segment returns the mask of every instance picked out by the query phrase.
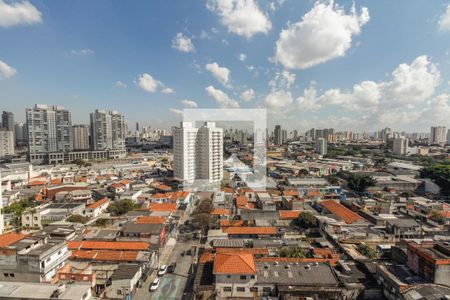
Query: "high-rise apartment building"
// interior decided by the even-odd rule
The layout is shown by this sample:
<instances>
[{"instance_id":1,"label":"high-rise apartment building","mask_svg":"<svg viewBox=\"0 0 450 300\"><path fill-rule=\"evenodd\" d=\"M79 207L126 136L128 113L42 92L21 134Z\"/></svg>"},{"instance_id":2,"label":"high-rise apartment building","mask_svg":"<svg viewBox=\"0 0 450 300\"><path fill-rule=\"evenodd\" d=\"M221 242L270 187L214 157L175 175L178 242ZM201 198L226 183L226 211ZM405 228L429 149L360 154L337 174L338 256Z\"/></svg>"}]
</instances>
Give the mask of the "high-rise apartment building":
<instances>
[{"instance_id":1,"label":"high-rise apartment building","mask_svg":"<svg viewBox=\"0 0 450 300\"><path fill-rule=\"evenodd\" d=\"M26 114L28 137L28 146L30 163L42 163L47 162L49 153L66 152L72 150L72 134L71 115L69 111L60 106L53 106L38 104L33 108L26 108Z\"/></svg>"},{"instance_id":2,"label":"high-rise apartment building","mask_svg":"<svg viewBox=\"0 0 450 300\"><path fill-rule=\"evenodd\" d=\"M73 145L73 149L76 150L88 150L90 149L89 140L89 127L88 125L80 124L81 125L76 125L72 126Z\"/></svg>"},{"instance_id":3,"label":"high-rise apartment building","mask_svg":"<svg viewBox=\"0 0 450 300\"><path fill-rule=\"evenodd\" d=\"M446 143L447 135L447 131L445 126L433 126L432 128L431 126L430 137L430 143L435 144L444 144Z\"/></svg>"},{"instance_id":4,"label":"high-rise apartment building","mask_svg":"<svg viewBox=\"0 0 450 300\"><path fill-rule=\"evenodd\" d=\"M327 140L324 138L320 138L316 139L316 153L317 153L323 156L327 154Z\"/></svg>"},{"instance_id":5,"label":"high-rise apartment building","mask_svg":"<svg viewBox=\"0 0 450 300\"><path fill-rule=\"evenodd\" d=\"M103 110L97 110L89 115L90 117L91 145L92 150L98 151L103 150L125 150L125 142L126 132L124 116L117 111Z\"/></svg>"},{"instance_id":6,"label":"high-rise apartment building","mask_svg":"<svg viewBox=\"0 0 450 300\"><path fill-rule=\"evenodd\" d=\"M16 122L14 126L14 135L15 143L19 145L26 143L28 139L27 127L26 124L25 124L21 122Z\"/></svg>"},{"instance_id":7,"label":"high-rise apartment building","mask_svg":"<svg viewBox=\"0 0 450 300\"><path fill-rule=\"evenodd\" d=\"M448 129L447 134L447 144L449 144L450 146L450 129Z\"/></svg>"},{"instance_id":8,"label":"high-rise apartment building","mask_svg":"<svg viewBox=\"0 0 450 300\"><path fill-rule=\"evenodd\" d=\"M282 135L281 144L282 144L287 141L288 138L287 131L288 130L284 129L283 128L282 133L281 137Z\"/></svg>"},{"instance_id":9,"label":"high-rise apartment building","mask_svg":"<svg viewBox=\"0 0 450 300\"><path fill-rule=\"evenodd\" d=\"M393 153L399 155L406 155L408 151L408 139L402 136L400 137L395 139L393 143Z\"/></svg>"},{"instance_id":10,"label":"high-rise apartment building","mask_svg":"<svg viewBox=\"0 0 450 300\"><path fill-rule=\"evenodd\" d=\"M273 143L276 145L281 145L283 144L282 135L282 130L280 125L276 125L274 131L274 136Z\"/></svg>"},{"instance_id":11,"label":"high-rise apartment building","mask_svg":"<svg viewBox=\"0 0 450 300\"><path fill-rule=\"evenodd\" d=\"M2 128L7 130L12 131L14 130L14 114L11 112L2 111L2 121L1 126Z\"/></svg>"},{"instance_id":12,"label":"high-rise apartment building","mask_svg":"<svg viewBox=\"0 0 450 300\"><path fill-rule=\"evenodd\" d=\"M193 122L181 122L180 127L173 127L174 153L174 177L189 184L197 180L203 180L209 182L217 182L223 179L223 129L216 127L214 122L207 122L199 128L194 127Z\"/></svg>"},{"instance_id":13,"label":"high-rise apartment building","mask_svg":"<svg viewBox=\"0 0 450 300\"><path fill-rule=\"evenodd\" d=\"M0 129L0 158L1 158L14 155L14 138L13 131L8 130L4 129Z\"/></svg>"}]
</instances>

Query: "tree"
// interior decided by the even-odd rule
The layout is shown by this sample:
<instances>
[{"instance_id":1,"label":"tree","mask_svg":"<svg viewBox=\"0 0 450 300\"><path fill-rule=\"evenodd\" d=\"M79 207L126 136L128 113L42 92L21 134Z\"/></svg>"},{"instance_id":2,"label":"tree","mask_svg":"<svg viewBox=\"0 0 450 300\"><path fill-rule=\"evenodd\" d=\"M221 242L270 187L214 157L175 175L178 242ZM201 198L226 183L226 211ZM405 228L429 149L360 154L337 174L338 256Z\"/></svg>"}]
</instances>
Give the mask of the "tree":
<instances>
[{"instance_id":1,"label":"tree","mask_svg":"<svg viewBox=\"0 0 450 300\"><path fill-rule=\"evenodd\" d=\"M109 214L110 212L113 216L117 216L125 214L134 209L134 205L133 202L129 199L125 199L117 201L110 203L107 210L108 210Z\"/></svg>"},{"instance_id":2,"label":"tree","mask_svg":"<svg viewBox=\"0 0 450 300\"><path fill-rule=\"evenodd\" d=\"M210 225L212 221L211 215L208 213L200 213L195 215L194 215L192 219L192 225L197 228L202 230L202 234L206 234L210 227Z\"/></svg>"},{"instance_id":3,"label":"tree","mask_svg":"<svg viewBox=\"0 0 450 300\"><path fill-rule=\"evenodd\" d=\"M375 186L376 182L376 180L371 176L367 174L361 173L351 173L349 178L348 179L348 187L353 190L360 193L364 192L368 187Z\"/></svg>"},{"instance_id":4,"label":"tree","mask_svg":"<svg viewBox=\"0 0 450 300\"><path fill-rule=\"evenodd\" d=\"M196 211L196 214L202 214L204 213L209 214L212 210L213 209L212 200L210 199L206 199L202 201L198 204Z\"/></svg>"},{"instance_id":5,"label":"tree","mask_svg":"<svg viewBox=\"0 0 450 300\"><path fill-rule=\"evenodd\" d=\"M318 226L317 220L314 215L309 212L302 212L299 216L297 220L297 224L302 228L306 229L316 227Z\"/></svg>"},{"instance_id":6,"label":"tree","mask_svg":"<svg viewBox=\"0 0 450 300\"><path fill-rule=\"evenodd\" d=\"M67 218L67 222L79 223L84 224L88 221L88 218L81 215L75 214Z\"/></svg>"},{"instance_id":7,"label":"tree","mask_svg":"<svg viewBox=\"0 0 450 300\"><path fill-rule=\"evenodd\" d=\"M329 175L327 179L330 184L333 185L339 185L339 181L337 176L334 174L330 175Z\"/></svg>"},{"instance_id":8,"label":"tree","mask_svg":"<svg viewBox=\"0 0 450 300\"><path fill-rule=\"evenodd\" d=\"M109 221L109 220L104 218L100 218L96 220L94 224L94 226L103 227L107 226L106 225Z\"/></svg>"},{"instance_id":9,"label":"tree","mask_svg":"<svg viewBox=\"0 0 450 300\"><path fill-rule=\"evenodd\" d=\"M284 247L280 249L279 253L280 257L284 257L301 258L305 258L306 256L306 255L301 248L297 247Z\"/></svg>"},{"instance_id":10,"label":"tree","mask_svg":"<svg viewBox=\"0 0 450 300\"><path fill-rule=\"evenodd\" d=\"M358 247L358 252L359 252L363 255L370 259L375 258L377 255L375 248L374 248L363 243L361 243Z\"/></svg>"},{"instance_id":11,"label":"tree","mask_svg":"<svg viewBox=\"0 0 450 300\"><path fill-rule=\"evenodd\" d=\"M450 195L450 164L445 162L438 164L433 164L425 167L420 170L420 176L423 178L429 178L436 184L441 188L441 193L445 195Z\"/></svg>"}]
</instances>

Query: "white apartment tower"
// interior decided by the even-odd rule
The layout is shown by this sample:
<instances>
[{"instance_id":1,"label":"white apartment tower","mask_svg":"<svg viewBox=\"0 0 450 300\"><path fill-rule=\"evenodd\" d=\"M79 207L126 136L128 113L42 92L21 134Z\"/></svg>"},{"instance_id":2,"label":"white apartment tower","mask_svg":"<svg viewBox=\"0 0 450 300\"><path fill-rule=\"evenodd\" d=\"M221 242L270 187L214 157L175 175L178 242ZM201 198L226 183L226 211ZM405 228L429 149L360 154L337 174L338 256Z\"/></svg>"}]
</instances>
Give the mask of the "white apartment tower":
<instances>
[{"instance_id":1,"label":"white apartment tower","mask_svg":"<svg viewBox=\"0 0 450 300\"><path fill-rule=\"evenodd\" d=\"M103 150L125 150L125 137L126 133L124 116L117 111L103 110L96 110L90 114L90 125L92 146L92 150L98 151Z\"/></svg>"},{"instance_id":2,"label":"white apartment tower","mask_svg":"<svg viewBox=\"0 0 450 300\"><path fill-rule=\"evenodd\" d=\"M223 176L223 129L216 127L214 122L207 122L199 128L194 127L193 122L181 122L180 127L173 127L174 151L174 177L187 183L192 183L196 180L204 180L210 182L217 182L222 180Z\"/></svg>"},{"instance_id":3,"label":"white apartment tower","mask_svg":"<svg viewBox=\"0 0 450 300\"><path fill-rule=\"evenodd\" d=\"M326 139L321 137L316 139L316 153L317 153L323 156L327 154L327 141Z\"/></svg>"},{"instance_id":4,"label":"white apartment tower","mask_svg":"<svg viewBox=\"0 0 450 300\"><path fill-rule=\"evenodd\" d=\"M0 172L0 234L3 234L4 230L4 217L2 212L3 204L3 196L2 191L3 193L2 177L1 170Z\"/></svg>"},{"instance_id":5,"label":"white apartment tower","mask_svg":"<svg viewBox=\"0 0 450 300\"><path fill-rule=\"evenodd\" d=\"M73 149L76 150L89 150L89 127L88 125L84 125L80 124L82 125L75 125L72 127L73 139Z\"/></svg>"},{"instance_id":6,"label":"white apartment tower","mask_svg":"<svg viewBox=\"0 0 450 300\"><path fill-rule=\"evenodd\" d=\"M433 126L432 128L431 126L430 138L430 142L433 144L444 144L446 143L446 139L447 131L445 126Z\"/></svg>"},{"instance_id":7,"label":"white apartment tower","mask_svg":"<svg viewBox=\"0 0 450 300\"><path fill-rule=\"evenodd\" d=\"M49 153L67 152L72 150L72 134L71 115L69 111L60 106L53 106L38 104L33 108L26 109L26 115L28 138L29 157L31 163L43 163L47 161Z\"/></svg>"},{"instance_id":8,"label":"white apartment tower","mask_svg":"<svg viewBox=\"0 0 450 300\"><path fill-rule=\"evenodd\" d=\"M13 131L8 130L4 129L0 129L0 158L7 156L11 156L14 155L14 136Z\"/></svg>"},{"instance_id":9,"label":"white apartment tower","mask_svg":"<svg viewBox=\"0 0 450 300\"><path fill-rule=\"evenodd\" d=\"M406 155L408 151L408 138L406 138L402 136L403 137L396 138L393 143L393 153L399 155Z\"/></svg>"}]
</instances>

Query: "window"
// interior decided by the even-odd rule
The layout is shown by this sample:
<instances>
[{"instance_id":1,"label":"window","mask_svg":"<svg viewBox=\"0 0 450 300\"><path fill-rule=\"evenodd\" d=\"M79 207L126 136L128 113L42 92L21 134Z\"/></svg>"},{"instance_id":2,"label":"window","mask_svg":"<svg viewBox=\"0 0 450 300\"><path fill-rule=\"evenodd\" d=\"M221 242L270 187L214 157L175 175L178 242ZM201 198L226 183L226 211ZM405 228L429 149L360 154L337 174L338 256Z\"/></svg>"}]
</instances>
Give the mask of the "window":
<instances>
[{"instance_id":1,"label":"window","mask_svg":"<svg viewBox=\"0 0 450 300\"><path fill-rule=\"evenodd\" d=\"M227 278L231 278L231 275L227 275Z\"/></svg>"},{"instance_id":2,"label":"window","mask_svg":"<svg viewBox=\"0 0 450 300\"><path fill-rule=\"evenodd\" d=\"M15 274L14 273L10 273L9 276L11 277L15 277Z\"/></svg>"},{"instance_id":3,"label":"window","mask_svg":"<svg viewBox=\"0 0 450 300\"><path fill-rule=\"evenodd\" d=\"M251 279L255 279L255 275L251 275Z\"/></svg>"},{"instance_id":4,"label":"window","mask_svg":"<svg viewBox=\"0 0 450 300\"><path fill-rule=\"evenodd\" d=\"M263 293L266 294L267 294L271 292L271 288L269 287L263 287Z\"/></svg>"},{"instance_id":5,"label":"window","mask_svg":"<svg viewBox=\"0 0 450 300\"><path fill-rule=\"evenodd\" d=\"M246 288L244 287L237 287L237 292L245 292Z\"/></svg>"},{"instance_id":6,"label":"window","mask_svg":"<svg viewBox=\"0 0 450 300\"><path fill-rule=\"evenodd\" d=\"M259 292L258 291L258 287L250 287L250 292L255 293Z\"/></svg>"},{"instance_id":7,"label":"window","mask_svg":"<svg viewBox=\"0 0 450 300\"><path fill-rule=\"evenodd\" d=\"M117 294L120 295L122 294L122 290L117 290Z\"/></svg>"},{"instance_id":8,"label":"window","mask_svg":"<svg viewBox=\"0 0 450 300\"><path fill-rule=\"evenodd\" d=\"M9 277L9 274L7 273L3 273L4 278L5 277Z\"/></svg>"},{"instance_id":9,"label":"window","mask_svg":"<svg viewBox=\"0 0 450 300\"><path fill-rule=\"evenodd\" d=\"M230 287L223 287L223 291L226 292L231 292L232 290L232 288Z\"/></svg>"},{"instance_id":10,"label":"window","mask_svg":"<svg viewBox=\"0 0 450 300\"><path fill-rule=\"evenodd\" d=\"M246 276L245 275L241 275L240 278L241 280L245 280L246 278Z\"/></svg>"}]
</instances>

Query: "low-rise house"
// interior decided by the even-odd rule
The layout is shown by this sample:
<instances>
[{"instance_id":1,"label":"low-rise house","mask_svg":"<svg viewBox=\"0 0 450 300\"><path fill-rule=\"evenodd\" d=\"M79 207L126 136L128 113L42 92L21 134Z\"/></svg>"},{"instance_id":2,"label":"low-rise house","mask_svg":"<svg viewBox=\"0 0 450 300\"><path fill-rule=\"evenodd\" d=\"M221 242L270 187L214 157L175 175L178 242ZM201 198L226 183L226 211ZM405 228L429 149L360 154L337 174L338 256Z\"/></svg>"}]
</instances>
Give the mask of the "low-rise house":
<instances>
[{"instance_id":1,"label":"low-rise house","mask_svg":"<svg viewBox=\"0 0 450 300\"><path fill-rule=\"evenodd\" d=\"M63 267L67 259L71 253L68 249L65 240L49 240L47 235L34 235L25 237L24 235L11 234L0 236L3 245L0 250L0 277L0 281L46 282L50 282L59 268Z\"/></svg>"},{"instance_id":2,"label":"low-rise house","mask_svg":"<svg viewBox=\"0 0 450 300\"><path fill-rule=\"evenodd\" d=\"M25 299L46 300L50 299L73 300L88 300L92 298L91 288L89 284L74 283L66 284L35 283L24 282L2 282L0 290L0 299L14 300L15 299L20 300Z\"/></svg>"},{"instance_id":3,"label":"low-rise house","mask_svg":"<svg viewBox=\"0 0 450 300\"><path fill-rule=\"evenodd\" d=\"M82 215L84 211L85 207L85 203L49 203L35 208L29 209L23 213L21 218L22 222L22 226L27 228L34 229L41 229L45 226L55 222L63 220L73 214Z\"/></svg>"},{"instance_id":4,"label":"low-rise house","mask_svg":"<svg viewBox=\"0 0 450 300\"><path fill-rule=\"evenodd\" d=\"M104 212L105 212L109 205L109 203L110 203L108 198L104 198L102 199L97 201L87 206L85 210L84 211L84 215L89 216L87 217L93 218L97 217Z\"/></svg>"},{"instance_id":5,"label":"low-rise house","mask_svg":"<svg viewBox=\"0 0 450 300\"><path fill-rule=\"evenodd\" d=\"M154 247L163 247L166 241L166 228L165 224L139 224L131 222L128 222L122 230L122 235L117 240L124 241L145 241L150 243Z\"/></svg>"},{"instance_id":6,"label":"low-rise house","mask_svg":"<svg viewBox=\"0 0 450 300\"><path fill-rule=\"evenodd\" d=\"M110 278L111 280L111 285L107 286L104 296L109 299L132 299L133 295L136 291L138 281L142 274L142 269L140 265L136 264L120 264L116 270L112 274Z\"/></svg>"},{"instance_id":7,"label":"low-rise house","mask_svg":"<svg viewBox=\"0 0 450 300\"><path fill-rule=\"evenodd\" d=\"M259 227L229 227L224 229L223 232L227 234L229 239L238 238L249 238L272 237L276 237L281 235L277 227L261 226Z\"/></svg>"}]
</instances>

